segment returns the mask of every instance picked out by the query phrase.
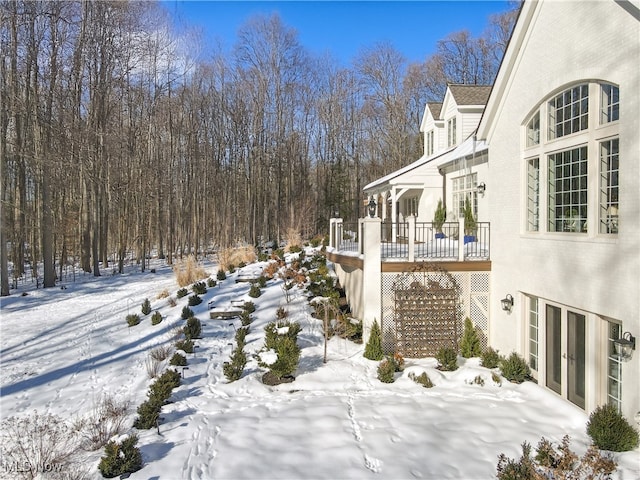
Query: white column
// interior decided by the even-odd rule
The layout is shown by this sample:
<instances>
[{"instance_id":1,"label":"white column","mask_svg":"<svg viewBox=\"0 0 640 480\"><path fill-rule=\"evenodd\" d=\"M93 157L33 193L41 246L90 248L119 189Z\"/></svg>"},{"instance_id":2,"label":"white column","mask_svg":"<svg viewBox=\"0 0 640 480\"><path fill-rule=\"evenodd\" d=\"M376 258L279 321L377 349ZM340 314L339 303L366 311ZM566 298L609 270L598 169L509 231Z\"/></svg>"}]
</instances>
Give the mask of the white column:
<instances>
[{"instance_id":1,"label":"white column","mask_svg":"<svg viewBox=\"0 0 640 480\"><path fill-rule=\"evenodd\" d=\"M362 286L363 324L363 341L366 343L368 339L370 330L375 319L381 324L381 244L381 219L368 217L362 220L363 224L363 265Z\"/></svg>"},{"instance_id":2,"label":"white column","mask_svg":"<svg viewBox=\"0 0 640 480\"><path fill-rule=\"evenodd\" d=\"M464 228L464 218L459 218L458 221L459 225L458 240L458 260L460 261L464 261L464 237L465 233Z\"/></svg>"},{"instance_id":3,"label":"white column","mask_svg":"<svg viewBox=\"0 0 640 480\"><path fill-rule=\"evenodd\" d=\"M415 231L416 217L412 215L407 217L408 229L408 262L415 262Z\"/></svg>"}]
</instances>

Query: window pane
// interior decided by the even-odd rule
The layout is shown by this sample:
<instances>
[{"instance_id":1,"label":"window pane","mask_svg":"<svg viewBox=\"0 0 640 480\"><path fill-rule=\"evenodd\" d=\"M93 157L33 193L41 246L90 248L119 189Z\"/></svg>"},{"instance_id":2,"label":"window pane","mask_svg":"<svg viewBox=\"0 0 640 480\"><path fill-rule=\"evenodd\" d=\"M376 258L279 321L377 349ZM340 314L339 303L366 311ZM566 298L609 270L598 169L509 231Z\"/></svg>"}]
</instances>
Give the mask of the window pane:
<instances>
[{"instance_id":1,"label":"window pane","mask_svg":"<svg viewBox=\"0 0 640 480\"><path fill-rule=\"evenodd\" d=\"M600 223L600 233L609 234L617 234L619 226L618 214L619 204L618 192L619 184L619 172L618 168L619 162L619 141L617 138L600 143L600 207L599 211Z\"/></svg>"},{"instance_id":2,"label":"window pane","mask_svg":"<svg viewBox=\"0 0 640 480\"><path fill-rule=\"evenodd\" d=\"M548 230L554 232L587 232L587 147L580 147L549 156L549 217Z\"/></svg>"},{"instance_id":3,"label":"window pane","mask_svg":"<svg viewBox=\"0 0 640 480\"><path fill-rule=\"evenodd\" d=\"M561 137L588 128L588 85L582 85L568 90L558 95L548 103L549 117L549 138L552 139Z\"/></svg>"}]
</instances>

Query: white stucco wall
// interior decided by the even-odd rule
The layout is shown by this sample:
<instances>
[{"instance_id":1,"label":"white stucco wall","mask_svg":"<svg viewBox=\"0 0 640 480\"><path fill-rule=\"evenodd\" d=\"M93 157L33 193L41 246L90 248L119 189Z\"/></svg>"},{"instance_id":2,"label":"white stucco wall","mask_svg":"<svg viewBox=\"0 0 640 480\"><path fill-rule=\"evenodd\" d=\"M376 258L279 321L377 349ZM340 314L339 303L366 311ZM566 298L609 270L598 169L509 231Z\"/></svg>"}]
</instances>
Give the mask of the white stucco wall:
<instances>
[{"instance_id":1,"label":"white stucco wall","mask_svg":"<svg viewBox=\"0 0 640 480\"><path fill-rule=\"evenodd\" d=\"M491 299L492 309L490 343L503 352L526 352L527 313L523 304L523 294L529 294L589 313L587 331L588 340L602 340L603 333L596 319L605 317L622 323L622 328L640 339L640 125L640 57L639 24L632 12L639 12L639 1L632 2L630 12L612 0L592 2L545 1L534 13L513 69L506 80L497 115L483 131L488 132L490 180L487 184L487 198L490 211L492 246L492 274ZM561 91L573 82L600 80L620 85L620 233L614 237L594 234L595 224L589 234L545 233L546 225L542 225L539 234L525 234L525 175L522 148L522 125L534 107L551 94ZM631 418L640 408L640 344L631 361L623 365L623 412ZM597 195L598 187L597 159L589 160L589 196ZM499 309L500 301L508 292L516 298L516 305L511 315ZM601 362L602 349L592 343L588 346L587 363ZM602 390L601 379L589 373L586 385L591 395L598 389ZM592 398L587 411L603 398ZM548 202L543 198L540 208L545 208Z\"/></svg>"}]
</instances>

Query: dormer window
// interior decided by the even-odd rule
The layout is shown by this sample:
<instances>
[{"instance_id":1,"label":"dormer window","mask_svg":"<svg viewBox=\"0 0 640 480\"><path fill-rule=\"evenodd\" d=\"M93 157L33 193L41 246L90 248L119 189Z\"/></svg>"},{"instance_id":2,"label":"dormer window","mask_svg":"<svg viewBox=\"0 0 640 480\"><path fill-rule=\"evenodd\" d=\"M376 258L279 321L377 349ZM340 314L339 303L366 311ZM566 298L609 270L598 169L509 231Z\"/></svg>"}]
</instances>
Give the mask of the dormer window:
<instances>
[{"instance_id":1,"label":"dormer window","mask_svg":"<svg viewBox=\"0 0 640 480\"><path fill-rule=\"evenodd\" d=\"M456 117L451 118L453 119L448 120L447 124L448 140L448 147L451 147L457 144L456 136Z\"/></svg>"}]
</instances>

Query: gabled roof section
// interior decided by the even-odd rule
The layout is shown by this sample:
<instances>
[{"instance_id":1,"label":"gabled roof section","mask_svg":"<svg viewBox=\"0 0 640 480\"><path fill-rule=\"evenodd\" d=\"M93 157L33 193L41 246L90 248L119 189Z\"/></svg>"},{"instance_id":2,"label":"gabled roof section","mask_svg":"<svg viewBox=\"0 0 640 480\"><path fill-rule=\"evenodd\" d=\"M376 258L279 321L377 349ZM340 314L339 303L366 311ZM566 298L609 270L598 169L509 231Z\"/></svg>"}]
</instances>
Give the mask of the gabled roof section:
<instances>
[{"instance_id":1,"label":"gabled roof section","mask_svg":"<svg viewBox=\"0 0 640 480\"><path fill-rule=\"evenodd\" d=\"M442 107L442 103L440 102L428 102L426 107L430 110L434 120L438 120L441 119L440 116Z\"/></svg>"},{"instance_id":2,"label":"gabled roof section","mask_svg":"<svg viewBox=\"0 0 640 480\"><path fill-rule=\"evenodd\" d=\"M491 91L492 86L480 85L454 84L450 84L448 87L457 105L486 105L488 99Z\"/></svg>"},{"instance_id":3,"label":"gabled roof section","mask_svg":"<svg viewBox=\"0 0 640 480\"><path fill-rule=\"evenodd\" d=\"M420 126L420 131L422 132L426 131L426 125L428 121L429 116L433 117L434 123L442 119L439 118L441 111L442 107L442 103L432 102L428 102L425 107L423 115Z\"/></svg>"}]
</instances>

